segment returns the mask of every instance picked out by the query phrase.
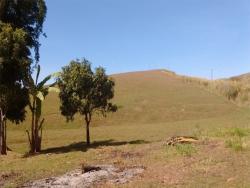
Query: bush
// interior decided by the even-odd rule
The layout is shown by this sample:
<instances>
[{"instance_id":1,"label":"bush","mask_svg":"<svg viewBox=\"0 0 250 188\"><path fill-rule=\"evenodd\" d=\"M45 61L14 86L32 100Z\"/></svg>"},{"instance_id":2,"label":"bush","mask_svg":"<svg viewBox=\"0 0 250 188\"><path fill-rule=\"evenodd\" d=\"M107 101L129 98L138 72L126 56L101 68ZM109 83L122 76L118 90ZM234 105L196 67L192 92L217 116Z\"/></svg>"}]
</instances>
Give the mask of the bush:
<instances>
[{"instance_id":1,"label":"bush","mask_svg":"<svg viewBox=\"0 0 250 188\"><path fill-rule=\"evenodd\" d=\"M240 85L236 83L228 82L229 83L224 83L222 90L222 92L224 95L225 96L229 99L227 100L236 100L236 99L238 96L240 92L241 87L240 86Z\"/></svg>"}]
</instances>

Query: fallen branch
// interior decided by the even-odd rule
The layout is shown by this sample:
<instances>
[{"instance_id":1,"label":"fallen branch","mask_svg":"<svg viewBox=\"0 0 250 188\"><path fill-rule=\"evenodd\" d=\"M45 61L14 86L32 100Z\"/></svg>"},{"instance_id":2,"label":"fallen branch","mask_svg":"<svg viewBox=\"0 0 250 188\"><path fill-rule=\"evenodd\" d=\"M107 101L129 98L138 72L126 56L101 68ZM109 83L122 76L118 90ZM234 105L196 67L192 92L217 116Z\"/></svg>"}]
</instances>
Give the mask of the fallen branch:
<instances>
[{"instance_id":1,"label":"fallen branch","mask_svg":"<svg viewBox=\"0 0 250 188\"><path fill-rule=\"evenodd\" d=\"M189 136L177 136L173 137L166 141L166 145L169 145L173 146L177 144L189 144L194 143L198 141L198 138Z\"/></svg>"}]
</instances>

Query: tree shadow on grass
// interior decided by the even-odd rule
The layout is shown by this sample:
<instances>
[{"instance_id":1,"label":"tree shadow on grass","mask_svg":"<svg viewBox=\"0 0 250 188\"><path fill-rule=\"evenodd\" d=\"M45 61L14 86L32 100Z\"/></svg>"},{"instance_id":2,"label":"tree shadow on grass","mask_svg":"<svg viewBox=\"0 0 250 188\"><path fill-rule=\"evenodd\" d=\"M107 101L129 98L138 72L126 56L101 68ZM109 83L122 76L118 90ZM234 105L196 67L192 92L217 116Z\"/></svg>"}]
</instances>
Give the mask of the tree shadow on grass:
<instances>
[{"instance_id":1,"label":"tree shadow on grass","mask_svg":"<svg viewBox=\"0 0 250 188\"><path fill-rule=\"evenodd\" d=\"M48 153L58 154L71 152L78 151L86 152L88 149L101 147L102 146L119 146L129 144L142 144L151 143L148 141L142 140L126 141L122 141L118 142L113 140L114 139L108 139L110 140L98 141L94 142L89 146L86 145L86 142L79 142L70 144L70 145L58 147L49 148L42 151L41 150L41 154L50 154Z\"/></svg>"}]
</instances>

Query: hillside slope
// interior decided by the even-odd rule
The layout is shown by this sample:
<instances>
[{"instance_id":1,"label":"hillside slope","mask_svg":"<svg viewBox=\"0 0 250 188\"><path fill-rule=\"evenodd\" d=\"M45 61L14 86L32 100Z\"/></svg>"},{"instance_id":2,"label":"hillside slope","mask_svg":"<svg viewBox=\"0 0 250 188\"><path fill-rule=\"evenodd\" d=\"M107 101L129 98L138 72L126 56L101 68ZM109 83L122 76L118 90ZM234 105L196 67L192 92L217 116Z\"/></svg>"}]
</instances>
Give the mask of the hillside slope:
<instances>
[{"instance_id":1,"label":"hillside slope","mask_svg":"<svg viewBox=\"0 0 250 188\"><path fill-rule=\"evenodd\" d=\"M178 76L170 74L168 72L160 70L153 71L139 72L115 75L113 76L117 83L116 92L116 97L115 101L123 107L114 117L122 121L131 121L135 122L140 121L145 122L158 122L175 121L191 119L210 118L208 117L222 116L235 108L236 107L223 98L209 93L201 89L195 85L184 83L182 79Z\"/></svg>"},{"instance_id":2,"label":"hillside slope","mask_svg":"<svg viewBox=\"0 0 250 188\"><path fill-rule=\"evenodd\" d=\"M240 81L245 82L249 82L250 80L250 73L245 73L247 74L244 74L236 76L230 78L230 80Z\"/></svg>"},{"instance_id":3,"label":"hillside slope","mask_svg":"<svg viewBox=\"0 0 250 188\"><path fill-rule=\"evenodd\" d=\"M170 72L159 70L155 70L153 71L147 71L127 73L112 75L112 76L116 83L114 101L119 107L119 111L113 114L109 114L107 118L97 117L93 118L93 125L108 125L133 124L138 124L168 122L186 120L198 119L222 116L234 110L235 106L222 97L214 95L198 87L194 84L190 84L184 83L180 77ZM59 108L59 100L57 94L51 94L46 98L43 111L45 119L45 126L52 128L60 128L63 126L70 128L70 125L77 126L82 126L83 122L82 118L76 117L74 122L66 123L65 118L60 115ZM29 117L28 121L24 122L22 127L29 128Z\"/></svg>"},{"instance_id":4,"label":"hillside slope","mask_svg":"<svg viewBox=\"0 0 250 188\"><path fill-rule=\"evenodd\" d=\"M249 162L249 147L243 152L241 158L235 157L240 155L232 152L223 145L237 135L249 135L250 109L240 108L227 100L223 97L212 94L207 90L194 83L186 83L181 76L162 70L149 71L119 74L112 76L116 82L114 102L120 107L118 112L110 115L105 119L95 116L91 128L91 148L86 147L85 140L85 128L83 119L77 116L74 122L66 123L65 118L60 115L59 108L59 100L57 94L50 94L45 101L43 112L45 117L45 127L43 136L42 153L28 158L22 157L29 149L27 137L25 130L30 128L30 117L20 126L8 126L8 145L13 151L0 161L0 170L2 174L14 174L10 178L2 181L7 182L13 187L17 187L28 181L60 175L78 168L83 164L117 164L123 166L133 166L138 165L146 167L140 186L135 185L130 187L147 187L146 185L156 185L161 182L172 183L166 177L173 179L177 177L181 180L178 185L191 185L188 187L207 187L208 183L219 183L223 185L234 173L242 177L235 183L248 182L249 168L243 161ZM203 144L185 148L173 148L169 150L163 143L166 139L176 135L193 135L206 140ZM177 152L191 153L192 157L183 156ZM216 136L221 138L212 138Z\"/></svg>"}]
</instances>

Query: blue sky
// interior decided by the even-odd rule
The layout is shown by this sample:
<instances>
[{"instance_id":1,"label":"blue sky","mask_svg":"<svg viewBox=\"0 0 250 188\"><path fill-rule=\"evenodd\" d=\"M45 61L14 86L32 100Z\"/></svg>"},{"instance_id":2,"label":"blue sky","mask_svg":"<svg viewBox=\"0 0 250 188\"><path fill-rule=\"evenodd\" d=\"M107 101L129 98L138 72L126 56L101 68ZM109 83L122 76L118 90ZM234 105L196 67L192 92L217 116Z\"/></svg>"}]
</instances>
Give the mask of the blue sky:
<instances>
[{"instance_id":1,"label":"blue sky","mask_svg":"<svg viewBox=\"0 0 250 188\"><path fill-rule=\"evenodd\" d=\"M41 61L43 76L61 70L61 67L66 65L73 59L86 57L95 66L104 66L109 74L142 70L158 69L162 68L169 69L181 74L210 78L211 69L214 69L214 74L215 78L220 78L250 72L250 0L46 0L48 9L47 19L43 28L49 38L41 38Z\"/></svg>"}]
</instances>

